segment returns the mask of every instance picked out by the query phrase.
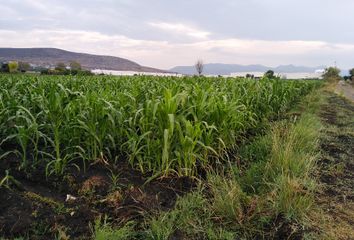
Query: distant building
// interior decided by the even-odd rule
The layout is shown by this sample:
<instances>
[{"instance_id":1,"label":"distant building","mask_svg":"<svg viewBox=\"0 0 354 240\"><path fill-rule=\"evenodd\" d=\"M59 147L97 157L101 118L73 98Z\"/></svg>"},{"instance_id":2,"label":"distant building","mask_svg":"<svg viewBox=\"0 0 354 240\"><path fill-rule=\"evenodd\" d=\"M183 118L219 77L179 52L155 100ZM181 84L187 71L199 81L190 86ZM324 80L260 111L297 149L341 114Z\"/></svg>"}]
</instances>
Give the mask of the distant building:
<instances>
[{"instance_id":1,"label":"distant building","mask_svg":"<svg viewBox=\"0 0 354 240\"><path fill-rule=\"evenodd\" d=\"M233 77L242 77L246 78L248 76L253 76L255 78L259 78L263 77L264 73L265 72L234 72L236 73L231 73L230 76Z\"/></svg>"},{"instance_id":2,"label":"distant building","mask_svg":"<svg viewBox=\"0 0 354 240\"><path fill-rule=\"evenodd\" d=\"M180 77L184 76L182 74L174 73L170 73L152 72L145 72L127 71L121 71L109 70L95 69L91 71L91 72L95 74L101 74L119 76L130 76L139 75L158 76L173 76Z\"/></svg>"},{"instance_id":3,"label":"distant building","mask_svg":"<svg viewBox=\"0 0 354 240\"><path fill-rule=\"evenodd\" d=\"M280 75L282 79L322 79L323 72L314 72L312 73L281 73Z\"/></svg>"},{"instance_id":4,"label":"distant building","mask_svg":"<svg viewBox=\"0 0 354 240\"><path fill-rule=\"evenodd\" d=\"M315 72L307 73L275 73L275 76L277 76L281 78L282 79L322 79L322 76L324 72L324 70L316 70ZM264 72L237 72L235 73L231 73L230 76L235 77L246 77L251 75L255 77L253 78L262 78L264 74Z\"/></svg>"}]
</instances>

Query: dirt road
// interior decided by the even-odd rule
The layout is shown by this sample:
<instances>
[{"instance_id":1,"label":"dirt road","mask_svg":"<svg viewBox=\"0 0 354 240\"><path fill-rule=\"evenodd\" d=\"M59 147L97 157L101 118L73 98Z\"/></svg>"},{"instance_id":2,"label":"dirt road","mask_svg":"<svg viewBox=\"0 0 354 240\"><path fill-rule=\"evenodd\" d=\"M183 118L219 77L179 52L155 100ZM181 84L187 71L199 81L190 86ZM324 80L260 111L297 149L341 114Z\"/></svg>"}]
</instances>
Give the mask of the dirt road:
<instances>
[{"instance_id":1,"label":"dirt road","mask_svg":"<svg viewBox=\"0 0 354 240\"><path fill-rule=\"evenodd\" d=\"M340 81L337 86L336 89L336 93L337 93L342 96L354 102L354 88L353 86L349 84L344 82L345 81Z\"/></svg>"},{"instance_id":2,"label":"dirt road","mask_svg":"<svg viewBox=\"0 0 354 240\"><path fill-rule=\"evenodd\" d=\"M319 168L318 172L321 189L318 193L316 201L318 205L322 210L320 217L322 220L322 232L326 235L326 239L350 240L354 239L354 104L341 96L345 95L350 98L354 102L354 89L349 86L340 85L336 88L344 92L340 96L332 93L326 93L326 102L321 109L321 118L325 127L321 143L322 158L319 162Z\"/></svg>"}]
</instances>

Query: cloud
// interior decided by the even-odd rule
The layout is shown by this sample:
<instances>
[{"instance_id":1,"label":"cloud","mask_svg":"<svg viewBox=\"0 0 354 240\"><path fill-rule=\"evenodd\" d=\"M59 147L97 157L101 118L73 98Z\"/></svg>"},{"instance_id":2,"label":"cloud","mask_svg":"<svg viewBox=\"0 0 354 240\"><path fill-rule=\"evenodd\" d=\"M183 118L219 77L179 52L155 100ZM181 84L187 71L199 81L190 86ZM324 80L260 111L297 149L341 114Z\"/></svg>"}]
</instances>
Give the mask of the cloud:
<instances>
[{"instance_id":1,"label":"cloud","mask_svg":"<svg viewBox=\"0 0 354 240\"><path fill-rule=\"evenodd\" d=\"M22 31L0 30L0 47L53 47L62 48L67 50L97 54L111 55L130 59L144 65L166 69L178 65L188 65L193 64L195 60L200 58L207 62L239 63L240 64L264 64L272 66L280 64L308 64L313 65L314 61L317 65L331 63L336 60L339 55L345 59L350 59L354 52L354 44L336 44L319 41L272 41L239 39L235 38L219 39L199 39L191 43L173 43L166 41L157 41L136 39L121 35L110 35L92 31L80 31L60 29L52 30L35 29L35 30Z\"/></svg>"},{"instance_id":2,"label":"cloud","mask_svg":"<svg viewBox=\"0 0 354 240\"><path fill-rule=\"evenodd\" d=\"M354 45L342 44L332 44L320 41L274 41L238 39L233 38L231 39L226 39L197 42L193 44L195 47L207 50L213 49L218 50L222 52L233 53L256 55L294 55L310 53L310 52L323 51L336 49L337 50L353 50Z\"/></svg>"},{"instance_id":3,"label":"cloud","mask_svg":"<svg viewBox=\"0 0 354 240\"><path fill-rule=\"evenodd\" d=\"M193 27L180 23L157 22L156 22L150 22L147 24L153 27L161 30L166 31L173 34L178 34L200 39L207 39L210 34L211 36L211 32L203 31Z\"/></svg>"},{"instance_id":4,"label":"cloud","mask_svg":"<svg viewBox=\"0 0 354 240\"><path fill-rule=\"evenodd\" d=\"M0 13L1 13L0 17L0 21L5 21L10 18L13 18L15 15L17 19L18 17L18 16L17 12L13 9L9 7L1 5L0 6Z\"/></svg>"},{"instance_id":5,"label":"cloud","mask_svg":"<svg viewBox=\"0 0 354 240\"><path fill-rule=\"evenodd\" d=\"M5 4L0 5L0 47L56 47L76 51L119 56L127 58L152 67L167 68L177 65L193 64L196 59L201 58L206 62L214 62L275 65L288 63L306 65L332 64L336 60L341 67L353 67L354 43L354 32L349 30L354 29L354 23L351 19L354 0L314 0L310 1L302 0L283 1L279 0L253 0L249 1L239 0L224 0L214 1L210 0L176 1L154 0L149 1L137 0L74 0L7 0Z\"/></svg>"},{"instance_id":6,"label":"cloud","mask_svg":"<svg viewBox=\"0 0 354 240\"><path fill-rule=\"evenodd\" d=\"M38 0L24 0L23 2L29 6L33 8L41 11L45 11L49 9L48 8L49 6L44 4L42 1Z\"/></svg>"}]
</instances>

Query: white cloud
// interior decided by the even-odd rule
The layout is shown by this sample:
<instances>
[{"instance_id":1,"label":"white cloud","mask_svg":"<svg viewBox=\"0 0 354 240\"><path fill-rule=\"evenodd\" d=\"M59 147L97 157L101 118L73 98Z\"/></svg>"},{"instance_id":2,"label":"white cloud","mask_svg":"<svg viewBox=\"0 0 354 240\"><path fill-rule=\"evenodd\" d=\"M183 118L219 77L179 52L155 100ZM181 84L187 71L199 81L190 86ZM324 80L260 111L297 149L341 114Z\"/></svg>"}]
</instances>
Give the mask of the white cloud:
<instances>
[{"instance_id":1,"label":"white cloud","mask_svg":"<svg viewBox=\"0 0 354 240\"><path fill-rule=\"evenodd\" d=\"M178 34L200 39L207 39L210 34L211 36L211 32L203 31L193 27L181 23L177 23L157 22L149 22L148 24L153 27L157 28L161 30L169 32L173 34Z\"/></svg>"},{"instance_id":2,"label":"white cloud","mask_svg":"<svg viewBox=\"0 0 354 240\"><path fill-rule=\"evenodd\" d=\"M239 63L240 64L264 64L273 66L280 64L304 64L317 65L330 63L335 60L340 56L349 59L354 53L354 44L332 44L320 41L273 41L255 40L235 39L237 38L215 40L199 39L192 43L172 43L165 41L154 41L134 39L121 35L110 35L89 31L73 31L60 30L42 30L18 31L0 30L0 47L55 47L64 49L74 51L117 56L127 58L147 66L162 68L166 69L178 65L188 65L193 64L196 59L200 58L207 62Z\"/></svg>"},{"instance_id":3,"label":"white cloud","mask_svg":"<svg viewBox=\"0 0 354 240\"><path fill-rule=\"evenodd\" d=\"M6 21L7 19L16 17L16 19L19 17L17 13L14 9L11 8L6 6L0 5L0 20L2 21Z\"/></svg>"},{"instance_id":4,"label":"white cloud","mask_svg":"<svg viewBox=\"0 0 354 240\"><path fill-rule=\"evenodd\" d=\"M325 42L319 41L273 41L257 40L237 39L233 38L231 39L227 39L204 41L194 43L195 47L201 48L205 50L216 49L223 52L244 54L255 55L265 55L269 54L274 55L291 55L304 54L309 53L315 51L322 51L334 49L341 50L353 50L354 45L338 44L330 44Z\"/></svg>"},{"instance_id":5,"label":"white cloud","mask_svg":"<svg viewBox=\"0 0 354 240\"><path fill-rule=\"evenodd\" d=\"M48 10L49 6L42 2L43 1L37 0L27 0L23 1L29 6L36 9L41 11L45 11Z\"/></svg>"}]
</instances>

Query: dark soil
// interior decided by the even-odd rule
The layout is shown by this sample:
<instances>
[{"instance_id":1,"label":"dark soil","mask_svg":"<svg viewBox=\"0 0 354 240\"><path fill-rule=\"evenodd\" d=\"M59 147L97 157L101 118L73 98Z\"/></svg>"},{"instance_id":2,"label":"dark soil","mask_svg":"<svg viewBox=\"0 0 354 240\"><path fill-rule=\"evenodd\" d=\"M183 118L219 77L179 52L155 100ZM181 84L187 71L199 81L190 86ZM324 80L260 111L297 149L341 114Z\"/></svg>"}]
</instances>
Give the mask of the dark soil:
<instances>
[{"instance_id":1,"label":"dark soil","mask_svg":"<svg viewBox=\"0 0 354 240\"><path fill-rule=\"evenodd\" d=\"M328 232L332 231L336 239L354 239L354 210L354 104L332 93L328 93L328 103L322 107L321 114L322 119L325 126L324 133L321 144L322 158L318 163L318 176L322 187L317 196L317 204L324 210L327 217L326 224L331 225L332 229L328 228L323 231Z\"/></svg>"},{"instance_id":2,"label":"dark soil","mask_svg":"<svg viewBox=\"0 0 354 240\"><path fill-rule=\"evenodd\" d=\"M336 192L347 193L346 196L350 198L354 198L354 137L353 133L354 125L354 105L347 101L337 96L330 96L328 105L327 105L322 108L322 119L327 126L335 127L334 131L326 129L326 137L322 139L321 146L323 157L319 162L321 173L320 178L328 192ZM341 114L337 114L340 110ZM331 107L330 111L327 110Z\"/></svg>"},{"instance_id":3,"label":"dark soil","mask_svg":"<svg viewBox=\"0 0 354 240\"><path fill-rule=\"evenodd\" d=\"M47 180L44 171L38 171L27 174L17 170L18 160L13 156L9 156L2 161L0 168L0 179L5 176L5 170L10 169L10 174L20 184L10 184L10 188L0 188L0 236L11 239L20 236L30 239L52 239L62 232L66 232L70 239L90 239L92 235L92 225L97 218L107 216L111 223L117 227L131 220L139 220L148 214L152 214L158 210L166 210L173 207L177 198L192 190L196 185L195 181L186 177L174 177L157 179L146 183L149 175L144 175L133 169L126 163L122 162L117 171L98 164L90 167L86 172L68 171L72 172L61 178L51 177ZM67 193L77 199L66 201ZM112 179L112 174L116 176L116 180Z\"/></svg>"}]
</instances>

